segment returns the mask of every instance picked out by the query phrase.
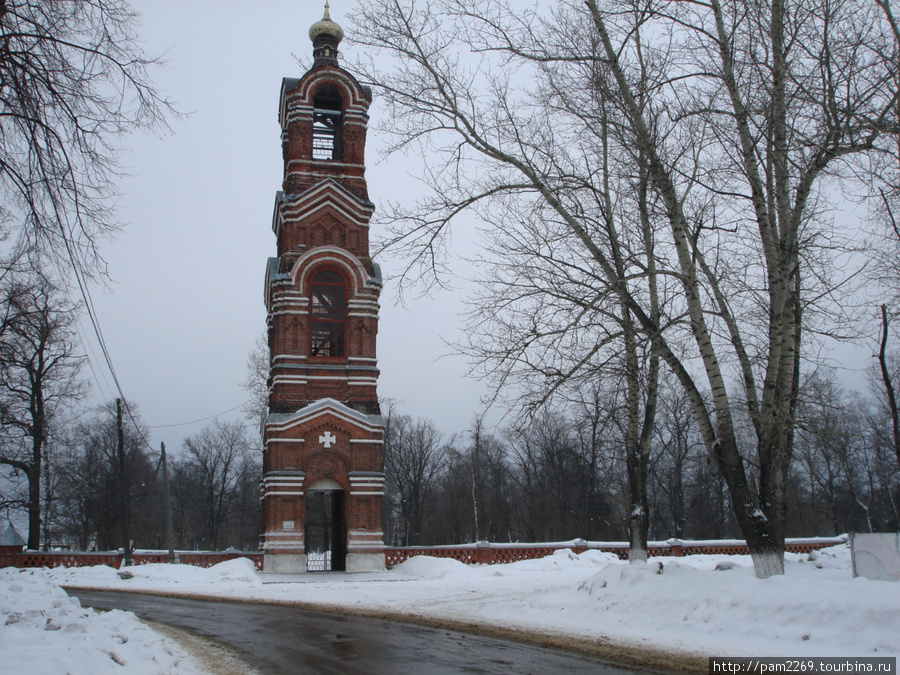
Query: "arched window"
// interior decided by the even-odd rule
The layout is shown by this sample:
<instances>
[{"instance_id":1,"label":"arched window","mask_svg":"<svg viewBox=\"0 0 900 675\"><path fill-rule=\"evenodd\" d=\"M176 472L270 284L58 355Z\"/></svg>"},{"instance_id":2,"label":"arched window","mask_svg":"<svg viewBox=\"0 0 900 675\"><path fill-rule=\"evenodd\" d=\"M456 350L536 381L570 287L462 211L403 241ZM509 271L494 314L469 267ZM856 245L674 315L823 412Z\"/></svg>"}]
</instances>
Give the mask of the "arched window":
<instances>
[{"instance_id":1,"label":"arched window","mask_svg":"<svg viewBox=\"0 0 900 675\"><path fill-rule=\"evenodd\" d=\"M339 93L332 91L326 91L315 95L313 105L314 109L313 118L313 142L312 159L317 160L342 160L341 139L341 121L342 102Z\"/></svg>"},{"instance_id":2,"label":"arched window","mask_svg":"<svg viewBox=\"0 0 900 675\"><path fill-rule=\"evenodd\" d=\"M310 299L310 355L324 357L343 357L345 353L347 309L346 296L346 282L340 274L332 270L324 270L315 274L311 282Z\"/></svg>"}]
</instances>

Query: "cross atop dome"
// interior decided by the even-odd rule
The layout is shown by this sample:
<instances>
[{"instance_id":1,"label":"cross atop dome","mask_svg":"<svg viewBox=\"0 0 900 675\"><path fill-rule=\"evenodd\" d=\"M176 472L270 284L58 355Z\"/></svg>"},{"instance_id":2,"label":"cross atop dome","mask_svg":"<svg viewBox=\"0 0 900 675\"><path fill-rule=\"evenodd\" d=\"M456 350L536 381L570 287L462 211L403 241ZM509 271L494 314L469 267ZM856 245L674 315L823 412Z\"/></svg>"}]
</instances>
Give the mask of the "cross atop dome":
<instances>
[{"instance_id":1,"label":"cross atop dome","mask_svg":"<svg viewBox=\"0 0 900 675\"><path fill-rule=\"evenodd\" d=\"M313 54L316 65L325 64L338 65L338 45L344 37L343 29L331 19L328 0L326 0L323 18L312 25L309 31L309 37L313 44Z\"/></svg>"}]
</instances>

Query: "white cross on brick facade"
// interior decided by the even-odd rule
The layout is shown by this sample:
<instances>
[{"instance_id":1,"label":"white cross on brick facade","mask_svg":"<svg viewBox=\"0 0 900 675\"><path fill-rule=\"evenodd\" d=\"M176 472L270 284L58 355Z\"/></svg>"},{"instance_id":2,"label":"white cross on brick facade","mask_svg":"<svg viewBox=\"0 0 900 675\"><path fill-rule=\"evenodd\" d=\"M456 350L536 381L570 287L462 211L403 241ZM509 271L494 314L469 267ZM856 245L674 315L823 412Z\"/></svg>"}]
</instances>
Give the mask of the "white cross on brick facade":
<instances>
[{"instance_id":1,"label":"white cross on brick facade","mask_svg":"<svg viewBox=\"0 0 900 675\"><path fill-rule=\"evenodd\" d=\"M323 444L327 450L337 441L336 437L332 435L330 431L326 431L324 435L319 435L319 442Z\"/></svg>"}]
</instances>

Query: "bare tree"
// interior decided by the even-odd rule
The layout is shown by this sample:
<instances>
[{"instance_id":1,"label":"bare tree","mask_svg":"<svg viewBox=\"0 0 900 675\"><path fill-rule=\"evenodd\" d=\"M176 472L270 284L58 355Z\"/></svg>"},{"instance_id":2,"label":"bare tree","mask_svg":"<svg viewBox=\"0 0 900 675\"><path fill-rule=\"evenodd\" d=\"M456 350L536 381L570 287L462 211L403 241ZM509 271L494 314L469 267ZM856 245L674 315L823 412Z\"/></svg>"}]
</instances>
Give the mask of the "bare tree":
<instances>
[{"instance_id":1,"label":"bare tree","mask_svg":"<svg viewBox=\"0 0 900 675\"><path fill-rule=\"evenodd\" d=\"M240 500L241 488L248 474L259 467L253 463L252 446L246 435L246 429L242 423L216 420L196 434L185 439L183 464L196 486L193 502L201 521L201 541L208 547L217 550L223 525L233 513Z\"/></svg>"},{"instance_id":2,"label":"bare tree","mask_svg":"<svg viewBox=\"0 0 900 675\"><path fill-rule=\"evenodd\" d=\"M878 400L863 397L857 392L843 388L833 370L820 369L804 383L798 410L799 428L797 434L798 480L809 496L809 506L799 505L799 510L808 512L811 532L831 531L834 535L851 530L860 531L890 530L896 528L897 518L896 497L898 470L884 422L884 411Z\"/></svg>"},{"instance_id":3,"label":"bare tree","mask_svg":"<svg viewBox=\"0 0 900 675\"><path fill-rule=\"evenodd\" d=\"M468 442L459 441L462 446L459 451L463 461L456 466L463 471L458 481L468 483L469 489L472 536L475 541L484 540L502 541L509 539L511 530L511 514L508 501L510 479L507 460L508 450L502 439L486 428L483 417L479 415L473 421L467 434Z\"/></svg>"},{"instance_id":4,"label":"bare tree","mask_svg":"<svg viewBox=\"0 0 900 675\"><path fill-rule=\"evenodd\" d=\"M615 392L611 392L600 381L579 392L578 398L572 402L575 431L586 468L585 502L583 506L585 526L578 536L588 539L621 538L620 526L631 509L631 501L623 498L624 512L620 515L614 507L620 496L615 488L620 462L619 452L622 446L616 420L618 409L615 403Z\"/></svg>"},{"instance_id":5,"label":"bare tree","mask_svg":"<svg viewBox=\"0 0 900 675\"><path fill-rule=\"evenodd\" d=\"M882 335L878 355L879 368L890 415L892 436L895 453L900 467L900 409L894 382L896 375L892 375L888 352L889 330L889 318L886 304L881 304Z\"/></svg>"},{"instance_id":6,"label":"bare tree","mask_svg":"<svg viewBox=\"0 0 900 675\"><path fill-rule=\"evenodd\" d=\"M268 342L265 335L259 335L255 341L252 349L248 352L246 364L247 368L247 375L240 385L248 394L249 400L245 407L246 417L251 423L259 423L262 417L267 413L269 392L268 388L269 368L270 359Z\"/></svg>"},{"instance_id":7,"label":"bare tree","mask_svg":"<svg viewBox=\"0 0 900 675\"><path fill-rule=\"evenodd\" d=\"M877 512L875 530L880 531L891 531L900 529L900 465L897 461L894 439L890 430L891 424L890 413L885 408L881 391L874 387L874 394L867 399L868 405L862 410L863 445L865 449L865 459L868 487L871 493L876 496L876 508Z\"/></svg>"},{"instance_id":8,"label":"bare tree","mask_svg":"<svg viewBox=\"0 0 900 675\"><path fill-rule=\"evenodd\" d=\"M664 392L660 394L660 404L659 417L654 436L654 455L650 471L654 488L656 508L654 512L657 521L665 524L664 528L665 538L672 537L682 538L702 531L704 518L697 511L690 508L692 497L697 497L698 490L696 464L707 460L689 402L676 383L667 378L664 384ZM713 512L716 507L714 502L704 495L700 497L707 512ZM694 521L689 524L689 517Z\"/></svg>"},{"instance_id":9,"label":"bare tree","mask_svg":"<svg viewBox=\"0 0 900 675\"><path fill-rule=\"evenodd\" d=\"M56 491L58 529L73 539L82 550L94 547L105 550L119 548L122 543L125 514L122 507L122 476L119 470L117 414L116 401L110 401L87 413L60 438L57 469L59 481ZM128 529L138 547L154 546L161 541L164 525L158 509L151 506L161 495L147 444L148 430L142 425L138 406L130 401L128 422L123 427L125 481L128 486L129 511L133 518Z\"/></svg>"},{"instance_id":10,"label":"bare tree","mask_svg":"<svg viewBox=\"0 0 900 675\"><path fill-rule=\"evenodd\" d=\"M441 477L441 484L435 498L436 510L428 541L435 544L475 542L472 513L472 475L468 456L458 448L451 446L447 451L444 472Z\"/></svg>"},{"instance_id":11,"label":"bare tree","mask_svg":"<svg viewBox=\"0 0 900 675\"><path fill-rule=\"evenodd\" d=\"M791 460L804 331L833 330L842 280L834 276L832 244L841 236L822 215L830 192L855 176L850 161L880 152L879 142L896 133L890 114L896 102L895 38L878 7L823 1L793 5L757 2L560 3L547 13L514 10L501 2L436 2L407 6L395 0L363 5L355 37L364 46L396 55L396 69L389 73L364 63L364 77L379 88L389 107L388 124L400 147L421 144L434 161L428 174L435 196L394 214L398 228L393 242L431 270L452 219L469 206L496 203L520 217L492 221L515 238L521 222L537 218L565 232L574 256L590 259L593 269L592 295L617 299L687 394L707 450L727 483L733 508L760 577L783 573L786 480ZM602 203L604 175L647 177L649 221L654 233L652 274L633 248L627 269L618 268L610 232L586 206ZM592 149L607 128L614 130L608 168L601 168ZM659 296L667 298L666 310L655 316L648 279L660 280ZM640 188L621 193L630 202L634 222L641 222ZM561 92L588 92L577 110ZM739 431L740 412L752 425L747 444ZM603 100L614 114L602 119L595 100Z\"/></svg>"},{"instance_id":12,"label":"bare tree","mask_svg":"<svg viewBox=\"0 0 900 675\"><path fill-rule=\"evenodd\" d=\"M900 223L897 216L900 211L900 139L891 152L886 152L872 161L873 182L877 189L877 197L872 209L875 225L872 243L869 248L870 262L868 276L880 298L885 298L889 300L880 304L881 334L877 350L877 358L882 389L889 411L894 450L900 467L900 410L895 382L897 378L893 372L890 325L896 316L900 299ZM893 31L900 43L900 29L893 15L890 0L875 0L888 19ZM900 125L900 101L896 102L894 116ZM895 91L900 91L900 72L894 84Z\"/></svg>"},{"instance_id":13,"label":"bare tree","mask_svg":"<svg viewBox=\"0 0 900 675\"><path fill-rule=\"evenodd\" d=\"M519 527L525 539L533 541L554 541L588 536L589 520L592 515L599 515L599 504L595 503L596 495L590 495L595 486L588 457L581 452L576 426L565 416L555 411L545 411L528 425L511 429L506 434L513 476L517 486L516 498L521 521ZM595 507L588 512L588 503Z\"/></svg>"},{"instance_id":14,"label":"bare tree","mask_svg":"<svg viewBox=\"0 0 900 675\"><path fill-rule=\"evenodd\" d=\"M5 312L3 330L0 334L0 421L3 430L0 436L0 463L24 474L28 485L27 509L29 525L28 546L33 549L40 548L42 529L42 478L49 487L49 466L46 460L53 421L64 408L81 399L86 392L86 383L76 377L84 360L77 347L75 336L76 309L61 299L59 293L43 279L20 280L12 277L0 289L0 304Z\"/></svg>"},{"instance_id":15,"label":"bare tree","mask_svg":"<svg viewBox=\"0 0 900 675\"><path fill-rule=\"evenodd\" d=\"M433 500L444 466L445 449L441 435L430 420L422 419L414 420L408 416L392 413L385 433L384 456L385 484L388 495L389 510L393 511L396 522L392 524L399 545L417 545L422 543L422 535L428 522L435 514Z\"/></svg>"},{"instance_id":16,"label":"bare tree","mask_svg":"<svg viewBox=\"0 0 900 675\"><path fill-rule=\"evenodd\" d=\"M118 138L131 130L163 126L172 107L151 84L148 73L160 60L144 54L136 37L137 17L124 0L3 0L0 5L0 194L2 198L1 218L12 215L22 223L13 241L19 250L46 253L85 274L102 269L97 247L101 239L119 228L112 209L116 178L122 173L117 160Z\"/></svg>"}]
</instances>

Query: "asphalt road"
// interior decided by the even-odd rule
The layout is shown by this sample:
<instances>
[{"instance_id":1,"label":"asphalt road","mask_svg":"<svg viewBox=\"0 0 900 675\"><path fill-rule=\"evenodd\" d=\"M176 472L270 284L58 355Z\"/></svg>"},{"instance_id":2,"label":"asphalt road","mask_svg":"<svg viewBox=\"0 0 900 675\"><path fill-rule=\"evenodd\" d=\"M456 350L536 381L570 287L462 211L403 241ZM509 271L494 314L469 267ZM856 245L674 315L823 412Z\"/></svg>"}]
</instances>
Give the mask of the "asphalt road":
<instances>
[{"instance_id":1,"label":"asphalt road","mask_svg":"<svg viewBox=\"0 0 900 675\"><path fill-rule=\"evenodd\" d=\"M251 603L200 601L127 593L73 590L68 591L70 595L80 598L82 605L101 609L124 609L150 620L191 630L196 634L224 645L241 654L248 663L262 673L368 674L520 673L525 674L588 673L619 675L637 671L572 654L467 634L361 617L349 617L282 606Z\"/></svg>"}]
</instances>

